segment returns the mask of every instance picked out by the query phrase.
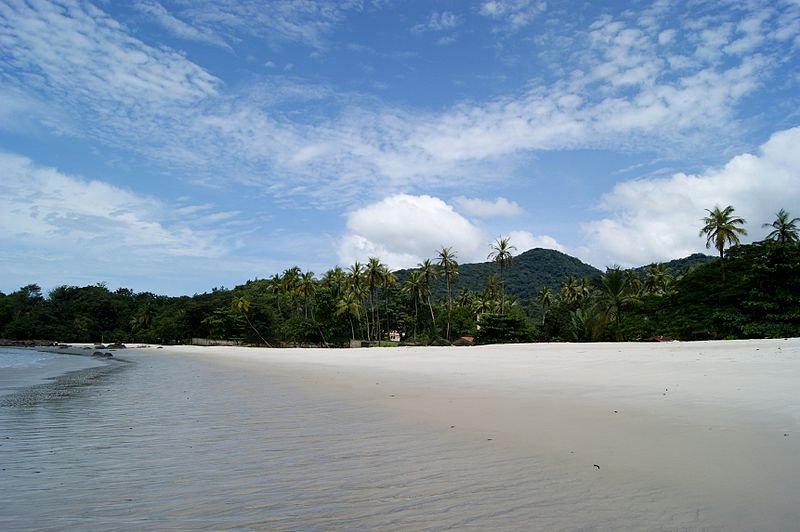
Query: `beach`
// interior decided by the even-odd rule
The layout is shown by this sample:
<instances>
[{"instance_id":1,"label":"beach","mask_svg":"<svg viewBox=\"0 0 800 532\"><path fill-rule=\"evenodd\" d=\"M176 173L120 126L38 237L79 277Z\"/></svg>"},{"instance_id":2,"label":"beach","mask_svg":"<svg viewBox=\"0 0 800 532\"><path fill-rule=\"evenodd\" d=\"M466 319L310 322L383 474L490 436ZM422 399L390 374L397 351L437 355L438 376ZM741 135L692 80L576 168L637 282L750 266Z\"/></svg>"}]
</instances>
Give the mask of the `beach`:
<instances>
[{"instance_id":1,"label":"beach","mask_svg":"<svg viewBox=\"0 0 800 532\"><path fill-rule=\"evenodd\" d=\"M0 457L5 465L0 480L0 525L17 529L193 528L442 530L446 529L563 530L791 530L800 522L800 480L796 474L800 442L800 339L712 342L504 345L462 348L442 347L352 349L348 350L181 346L124 351L132 364L58 402L0 407Z\"/></svg>"}]
</instances>

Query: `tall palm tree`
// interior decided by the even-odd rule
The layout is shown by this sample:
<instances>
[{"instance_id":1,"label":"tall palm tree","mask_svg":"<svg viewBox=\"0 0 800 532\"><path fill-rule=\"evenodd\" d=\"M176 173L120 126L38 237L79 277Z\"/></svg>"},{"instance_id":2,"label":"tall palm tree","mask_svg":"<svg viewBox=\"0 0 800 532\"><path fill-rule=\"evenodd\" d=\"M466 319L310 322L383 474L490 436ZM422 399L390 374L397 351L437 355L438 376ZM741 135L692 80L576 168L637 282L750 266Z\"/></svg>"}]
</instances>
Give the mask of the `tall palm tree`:
<instances>
[{"instance_id":1,"label":"tall palm tree","mask_svg":"<svg viewBox=\"0 0 800 532\"><path fill-rule=\"evenodd\" d=\"M602 310L607 320L614 323L617 340L623 340L621 328L624 308L638 300L635 289L631 284L631 277L618 266L607 268L607 272L596 281L597 304Z\"/></svg>"},{"instance_id":2,"label":"tall palm tree","mask_svg":"<svg viewBox=\"0 0 800 532\"><path fill-rule=\"evenodd\" d=\"M425 290L425 286L419 270L412 270L408 275L401 290L405 294L412 299L414 306L415 313L414 326L414 336L417 337L418 311L418 302L424 300Z\"/></svg>"},{"instance_id":3,"label":"tall palm tree","mask_svg":"<svg viewBox=\"0 0 800 532\"><path fill-rule=\"evenodd\" d=\"M553 298L553 294L549 287L545 287L540 289L538 293L536 298L542 308L542 325L546 324L545 323L545 318L547 311L552 304Z\"/></svg>"},{"instance_id":4,"label":"tall palm tree","mask_svg":"<svg viewBox=\"0 0 800 532\"><path fill-rule=\"evenodd\" d=\"M289 296L292 309L295 313L299 314L300 308L296 297L298 293L298 287L302 271L298 266L293 266L283 271L281 282L283 293Z\"/></svg>"},{"instance_id":5,"label":"tall palm tree","mask_svg":"<svg viewBox=\"0 0 800 532\"><path fill-rule=\"evenodd\" d=\"M501 282L500 281L501 293L500 300L501 304L500 313L504 314L504 302L505 298L504 289L504 270L512 264L513 257L512 252L516 250L515 246L511 245L509 237L505 238L498 238L494 243L490 244L491 251L486 259L493 261L499 265Z\"/></svg>"},{"instance_id":6,"label":"tall palm tree","mask_svg":"<svg viewBox=\"0 0 800 532\"><path fill-rule=\"evenodd\" d=\"M767 235L766 240L773 240L780 243L788 243L800 241L799 229L797 224L800 222L800 218L794 218L789 221L789 213L784 209L780 209L776 216L776 219L770 224L766 223L761 227L771 227L774 229Z\"/></svg>"},{"instance_id":7,"label":"tall palm tree","mask_svg":"<svg viewBox=\"0 0 800 532\"><path fill-rule=\"evenodd\" d=\"M364 277L369 293L369 299L372 324L372 331L376 340L380 340L377 329L377 324L379 315L376 310L375 299L375 291L382 281L383 270L383 266L377 257L370 257L364 271ZM369 333L369 324L368 327L368 339L371 339Z\"/></svg>"},{"instance_id":8,"label":"tall palm tree","mask_svg":"<svg viewBox=\"0 0 800 532\"><path fill-rule=\"evenodd\" d=\"M418 264L418 269L420 273L420 277L424 285L424 290L427 297L427 301L430 311L433 325L435 326L435 318L432 306L431 297L431 289L433 281L438 277L438 272L436 267L430 259L425 259L424 261Z\"/></svg>"},{"instance_id":9,"label":"tall palm tree","mask_svg":"<svg viewBox=\"0 0 800 532\"><path fill-rule=\"evenodd\" d=\"M391 330L389 308L390 290L397 285L397 278L387 265L383 264L382 267L382 286L381 286L384 299L386 324L387 335Z\"/></svg>"},{"instance_id":10,"label":"tall palm tree","mask_svg":"<svg viewBox=\"0 0 800 532\"><path fill-rule=\"evenodd\" d=\"M447 322L446 337L449 342L450 338L450 331L453 299L452 298L452 285L458 277L458 263L456 262L457 254L453 251L451 247L446 247L442 246L438 253L438 266L446 283L447 295L447 301L448 317Z\"/></svg>"},{"instance_id":11,"label":"tall palm tree","mask_svg":"<svg viewBox=\"0 0 800 532\"><path fill-rule=\"evenodd\" d=\"M358 318L360 323L360 311L363 310L363 302L366 297L366 289L364 285L364 267L360 262L356 261L349 269L347 279L347 284L348 288L358 300L359 304L359 313ZM368 330L367 332L367 338L369 337Z\"/></svg>"},{"instance_id":12,"label":"tall palm tree","mask_svg":"<svg viewBox=\"0 0 800 532\"><path fill-rule=\"evenodd\" d=\"M304 316L307 320L309 312L309 303L316 290L316 283L313 272L306 272L301 274L297 282L297 293L303 298L304 308ZM313 307L312 305L311 313L313 318Z\"/></svg>"},{"instance_id":13,"label":"tall palm tree","mask_svg":"<svg viewBox=\"0 0 800 532\"><path fill-rule=\"evenodd\" d=\"M335 314L338 316L345 314L348 316L351 330L351 337L354 341L356 337L353 321L353 316L357 317L360 315L361 305L361 299L354 291L351 287L347 287L343 292L336 304Z\"/></svg>"},{"instance_id":14,"label":"tall palm tree","mask_svg":"<svg viewBox=\"0 0 800 532\"><path fill-rule=\"evenodd\" d=\"M739 243L739 236L748 234L746 230L739 226L746 223L744 219L733 216L734 208L730 205L721 210L717 205L713 210L705 209L710 214L702 219L704 225L698 236L707 236L706 248L710 248L713 245L718 250L720 257L720 262L723 281L725 277L724 254L724 249L727 243L731 246Z\"/></svg>"},{"instance_id":15,"label":"tall palm tree","mask_svg":"<svg viewBox=\"0 0 800 532\"><path fill-rule=\"evenodd\" d=\"M272 347L263 337L259 331L254 326L249 318L249 311L251 307L251 302L243 296L241 296L233 299L231 306L234 311L245 318L246 321L249 326L256 334L262 342L268 347Z\"/></svg>"}]
</instances>

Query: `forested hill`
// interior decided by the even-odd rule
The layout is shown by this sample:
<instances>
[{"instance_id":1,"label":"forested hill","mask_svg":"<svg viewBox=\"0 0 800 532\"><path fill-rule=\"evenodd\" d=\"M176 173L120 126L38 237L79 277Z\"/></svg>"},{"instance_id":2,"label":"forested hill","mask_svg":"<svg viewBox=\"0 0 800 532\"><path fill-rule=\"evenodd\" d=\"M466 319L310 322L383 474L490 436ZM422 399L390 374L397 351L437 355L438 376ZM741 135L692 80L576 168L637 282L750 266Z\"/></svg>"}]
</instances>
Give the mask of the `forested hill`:
<instances>
[{"instance_id":1,"label":"forested hill","mask_svg":"<svg viewBox=\"0 0 800 532\"><path fill-rule=\"evenodd\" d=\"M700 253L696 253L683 258L676 259L663 263L671 272L673 277L677 277L691 269L716 261L717 257L712 256ZM645 265L635 269L640 275L644 275L649 265Z\"/></svg>"},{"instance_id":2,"label":"forested hill","mask_svg":"<svg viewBox=\"0 0 800 532\"><path fill-rule=\"evenodd\" d=\"M508 294L521 299L533 299L540 288L547 287L557 292L562 281L569 276L580 278L594 278L602 274L601 270L584 263L576 258L551 249L534 248L514 257L511 266L505 271L505 287ZM459 278L454 287L454 294L464 288L476 292L482 292L491 273L500 274L499 266L493 262L483 263L459 264ZM446 287L442 281L437 281L433 287L433 297L442 297ZM398 280L402 283L410 270L395 271Z\"/></svg>"}]
</instances>

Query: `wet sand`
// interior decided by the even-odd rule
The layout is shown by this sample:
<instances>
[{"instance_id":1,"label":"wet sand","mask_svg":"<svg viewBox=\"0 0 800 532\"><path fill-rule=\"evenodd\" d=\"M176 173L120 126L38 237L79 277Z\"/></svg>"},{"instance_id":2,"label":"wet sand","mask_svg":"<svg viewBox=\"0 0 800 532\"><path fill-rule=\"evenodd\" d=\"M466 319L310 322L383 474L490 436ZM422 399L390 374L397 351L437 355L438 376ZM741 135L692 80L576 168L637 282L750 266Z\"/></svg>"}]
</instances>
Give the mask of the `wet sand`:
<instances>
[{"instance_id":1,"label":"wet sand","mask_svg":"<svg viewBox=\"0 0 800 532\"><path fill-rule=\"evenodd\" d=\"M52 350L27 348L14 350L26 355L39 358L39 362L33 367L13 367L0 369L0 397L24 391L33 386L44 384L68 373L75 372L105 366L106 362L76 353L67 353L62 350L56 351Z\"/></svg>"},{"instance_id":2,"label":"wet sand","mask_svg":"<svg viewBox=\"0 0 800 532\"><path fill-rule=\"evenodd\" d=\"M173 352L205 357L247 371L269 369L311 394L371 406L387 416L430 427L432 431L453 430L473 441L490 441L497 451L512 456L536 456L570 472L585 470L616 486L645 485L671 491L681 500L700 516L708 514L707 524L736 529L779 529L800 522L800 475L796 474L800 449L800 339L648 344L540 344L491 346L472 348L410 348L347 350L256 350L236 348L172 348ZM661 526L657 520L647 525Z\"/></svg>"},{"instance_id":3,"label":"wet sand","mask_svg":"<svg viewBox=\"0 0 800 532\"><path fill-rule=\"evenodd\" d=\"M254 529L259 530L338 529L433 530L457 529L550 530L791 530L800 522L800 480L796 472L800 450L800 339L766 341L651 344L578 344L338 350L169 347L125 352L130 367L103 377L68 400L0 408L0 526L16 529Z\"/></svg>"}]
</instances>

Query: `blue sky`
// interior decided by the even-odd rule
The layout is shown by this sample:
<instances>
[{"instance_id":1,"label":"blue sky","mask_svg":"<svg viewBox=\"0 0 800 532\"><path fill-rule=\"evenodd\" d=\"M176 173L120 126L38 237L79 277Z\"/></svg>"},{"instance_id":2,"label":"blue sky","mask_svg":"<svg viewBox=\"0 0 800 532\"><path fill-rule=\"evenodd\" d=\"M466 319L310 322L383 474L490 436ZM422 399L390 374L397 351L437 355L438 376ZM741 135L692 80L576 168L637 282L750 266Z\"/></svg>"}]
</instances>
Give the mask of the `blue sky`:
<instances>
[{"instance_id":1,"label":"blue sky","mask_svg":"<svg viewBox=\"0 0 800 532\"><path fill-rule=\"evenodd\" d=\"M522 0L437 1L197 0L111 2L0 0L0 290L7 292L34 281L45 287L101 283L168 294L189 294L269 276L295 264L319 273L375 255L395 268L412 266L444 245L454 247L461 263L485 260L491 240L508 235L520 252L535 246L562 250L594 265L640 265L704 250L698 229L705 208L732 204L748 222L749 240L760 239L780 207L800 215L800 5L793 1L573 2Z\"/></svg>"}]
</instances>

